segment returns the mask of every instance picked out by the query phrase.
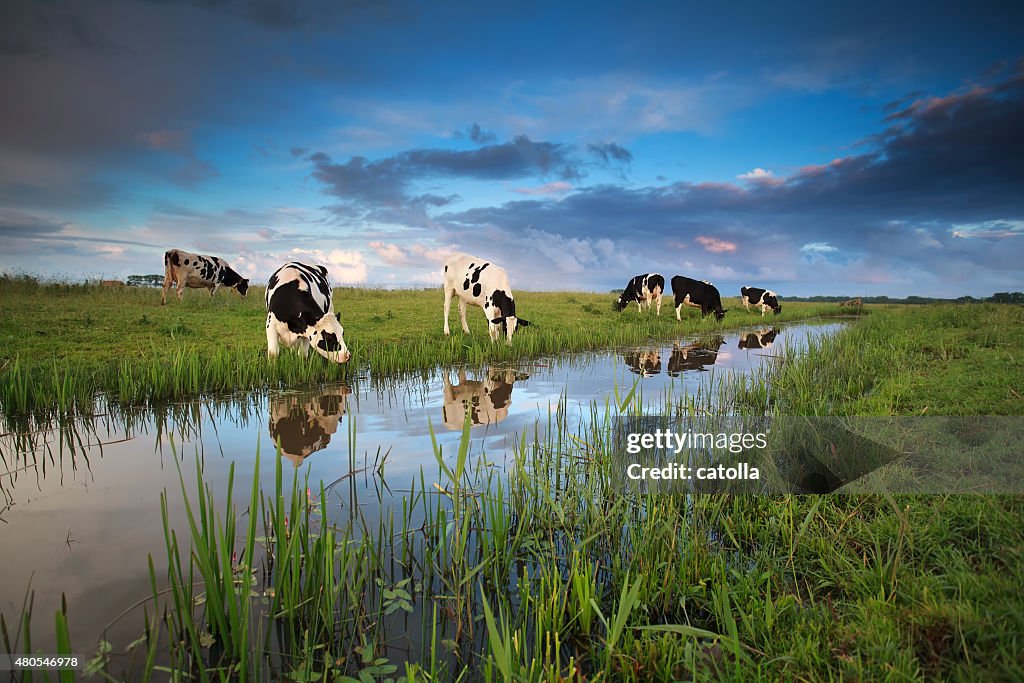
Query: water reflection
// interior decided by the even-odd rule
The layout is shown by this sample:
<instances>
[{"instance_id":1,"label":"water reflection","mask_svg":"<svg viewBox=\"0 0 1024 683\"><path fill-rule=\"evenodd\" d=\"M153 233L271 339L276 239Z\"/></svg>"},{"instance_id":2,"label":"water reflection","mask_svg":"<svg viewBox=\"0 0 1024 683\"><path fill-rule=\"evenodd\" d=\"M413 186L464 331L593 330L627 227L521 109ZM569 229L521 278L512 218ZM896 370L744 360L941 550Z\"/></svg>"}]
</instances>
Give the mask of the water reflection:
<instances>
[{"instance_id":1,"label":"water reflection","mask_svg":"<svg viewBox=\"0 0 1024 683\"><path fill-rule=\"evenodd\" d=\"M338 428L339 423L345 411L349 387L339 384L313 391L271 393L268 398L269 410L269 429L272 440L279 445L283 454L297 467L311 454L327 447Z\"/></svg>"},{"instance_id":2,"label":"water reflection","mask_svg":"<svg viewBox=\"0 0 1024 683\"><path fill-rule=\"evenodd\" d=\"M529 378L527 374L510 370L490 370L482 380L469 380L465 370L459 370L458 375L459 383L454 386L446 372L443 377L443 389L444 403L442 407L442 419L447 429L459 431L463 428L466 412L469 411L472 425L484 425L497 423L507 418L511 400L512 387L515 381Z\"/></svg>"},{"instance_id":3,"label":"water reflection","mask_svg":"<svg viewBox=\"0 0 1024 683\"><path fill-rule=\"evenodd\" d=\"M773 328L769 328L747 333L741 334L739 338L738 349L766 349L771 347L779 333L777 329Z\"/></svg>"},{"instance_id":4,"label":"water reflection","mask_svg":"<svg viewBox=\"0 0 1024 683\"><path fill-rule=\"evenodd\" d=\"M677 342L673 345L668 365L668 374L673 377L677 377L686 371L706 371L706 367L716 363L720 347L726 342L722 335L714 335L685 343Z\"/></svg>"},{"instance_id":5,"label":"water reflection","mask_svg":"<svg viewBox=\"0 0 1024 683\"><path fill-rule=\"evenodd\" d=\"M642 377L648 377L656 375L660 373L662 369L661 353L659 349L650 348L646 349L641 348L624 354L624 360L630 371Z\"/></svg>"}]
</instances>

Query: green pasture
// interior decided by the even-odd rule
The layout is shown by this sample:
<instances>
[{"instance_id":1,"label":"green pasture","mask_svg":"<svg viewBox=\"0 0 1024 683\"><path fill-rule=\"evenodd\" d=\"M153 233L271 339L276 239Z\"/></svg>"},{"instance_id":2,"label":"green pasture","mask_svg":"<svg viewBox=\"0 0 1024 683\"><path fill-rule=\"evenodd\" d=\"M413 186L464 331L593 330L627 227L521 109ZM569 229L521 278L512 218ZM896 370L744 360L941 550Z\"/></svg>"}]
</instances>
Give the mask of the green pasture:
<instances>
[{"instance_id":1,"label":"green pasture","mask_svg":"<svg viewBox=\"0 0 1024 683\"><path fill-rule=\"evenodd\" d=\"M489 341L482 309L471 308L466 315L472 334L463 335L455 302L450 315L451 337L444 337L442 289L406 290L335 289L335 305L353 359L344 366L333 365L312 352L306 361L287 349L274 364L266 360L264 288L251 288L245 299L233 291L222 291L212 298L203 290L187 290L180 304L172 292L165 307L159 305L160 289L130 287L112 288L93 285L40 284L29 278L0 277L0 411L15 412L43 409L90 409L97 391L104 391L122 403L128 403L348 377L352 372L389 374L447 365L519 359L546 354L640 344L653 339L664 339L717 330L827 316L849 315L851 311L834 304L785 304L781 316L766 316L744 311L737 298L725 300L729 312L721 325L711 316L703 320L696 309L684 307L682 323L675 320L670 297L665 298L660 317L631 307L620 314L612 310L613 294L520 292L516 296L518 313L534 324L517 332L511 347Z\"/></svg>"}]
</instances>

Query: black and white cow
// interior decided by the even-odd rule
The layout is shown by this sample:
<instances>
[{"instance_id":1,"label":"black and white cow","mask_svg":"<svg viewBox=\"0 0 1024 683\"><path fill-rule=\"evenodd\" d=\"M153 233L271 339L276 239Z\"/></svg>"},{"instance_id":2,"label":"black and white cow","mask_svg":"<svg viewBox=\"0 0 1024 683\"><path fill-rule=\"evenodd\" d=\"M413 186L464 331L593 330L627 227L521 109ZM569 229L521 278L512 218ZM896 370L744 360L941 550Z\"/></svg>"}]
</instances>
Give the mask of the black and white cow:
<instances>
[{"instance_id":1,"label":"black and white cow","mask_svg":"<svg viewBox=\"0 0 1024 683\"><path fill-rule=\"evenodd\" d=\"M470 332L466 319L467 305L482 307L488 322L488 333L492 342L497 340L504 330L507 344L511 345L512 337L518 326L524 327L530 325L529 321L517 317L515 303L505 270L483 259L464 254L455 254L445 261L443 275L444 299L444 335L450 335L449 320L450 308L453 295L458 297L462 328L465 333Z\"/></svg>"},{"instance_id":2,"label":"black and white cow","mask_svg":"<svg viewBox=\"0 0 1024 683\"><path fill-rule=\"evenodd\" d=\"M631 372L642 377L648 377L659 374L662 369L662 363L660 349L644 349L640 348L624 354L624 359Z\"/></svg>"},{"instance_id":3,"label":"black and white cow","mask_svg":"<svg viewBox=\"0 0 1024 683\"><path fill-rule=\"evenodd\" d=\"M714 336L685 344L674 343L666 372L669 376L676 377L687 371L706 371L706 367L714 365L717 359L720 347L726 342L723 336Z\"/></svg>"},{"instance_id":4,"label":"black and white cow","mask_svg":"<svg viewBox=\"0 0 1024 683\"><path fill-rule=\"evenodd\" d=\"M657 305L657 315L660 315L660 309L665 286L665 281L662 275L655 273L650 273L635 276L631 279L614 305L615 310L620 311L626 308L629 303L634 302L638 304L638 310L642 313L645 302L649 311L655 301Z\"/></svg>"},{"instance_id":5,"label":"black and white cow","mask_svg":"<svg viewBox=\"0 0 1024 683\"><path fill-rule=\"evenodd\" d=\"M528 376L509 370L492 370L481 380L469 380L464 369L458 372L459 384L453 385L446 373L444 377L442 419L447 429L454 430L463 430L465 417L468 411L471 425L486 425L500 422L508 416L514 382Z\"/></svg>"},{"instance_id":6,"label":"black and white cow","mask_svg":"<svg viewBox=\"0 0 1024 683\"><path fill-rule=\"evenodd\" d=\"M686 277L677 275L670 280L674 298L677 320L681 320L680 310L683 304L701 309L702 318L713 312L718 321L722 320L727 310L722 308L720 293L710 282L696 280Z\"/></svg>"},{"instance_id":7,"label":"black and white cow","mask_svg":"<svg viewBox=\"0 0 1024 683\"><path fill-rule=\"evenodd\" d=\"M775 328L771 328L743 334L740 336L738 346L741 349L765 349L770 348L773 344L775 339L779 333Z\"/></svg>"},{"instance_id":8,"label":"black and white cow","mask_svg":"<svg viewBox=\"0 0 1024 683\"><path fill-rule=\"evenodd\" d=\"M211 298L220 286L236 289L244 298L248 288L249 280L244 278L231 268L226 261L218 257L199 255L176 249L166 251L164 257L165 269L161 305L165 305L168 292L173 284L177 286L177 297L181 302L185 288L208 288Z\"/></svg>"},{"instance_id":9,"label":"black and white cow","mask_svg":"<svg viewBox=\"0 0 1024 683\"><path fill-rule=\"evenodd\" d=\"M278 269L270 278L266 292L267 317L266 330L269 358L277 357L280 343L288 347L298 346L303 355L307 355L310 345L326 359L339 363L346 363L351 358L343 337L344 330L333 311L333 297L327 269L323 266L312 266L291 261Z\"/></svg>"},{"instance_id":10,"label":"black and white cow","mask_svg":"<svg viewBox=\"0 0 1024 683\"><path fill-rule=\"evenodd\" d=\"M768 310L773 310L776 315L781 313L782 308L778 301L776 293L770 290L752 287L741 287L741 300L746 310L749 312L749 306L761 307L762 318Z\"/></svg>"},{"instance_id":11,"label":"black and white cow","mask_svg":"<svg viewBox=\"0 0 1024 683\"><path fill-rule=\"evenodd\" d=\"M329 445L331 438L336 432L346 408L347 396L351 391L346 386L337 386L324 390L310 393L276 392L269 395L269 430L273 442L280 447L281 453L292 461L295 467L301 465L305 458Z\"/></svg>"}]
</instances>

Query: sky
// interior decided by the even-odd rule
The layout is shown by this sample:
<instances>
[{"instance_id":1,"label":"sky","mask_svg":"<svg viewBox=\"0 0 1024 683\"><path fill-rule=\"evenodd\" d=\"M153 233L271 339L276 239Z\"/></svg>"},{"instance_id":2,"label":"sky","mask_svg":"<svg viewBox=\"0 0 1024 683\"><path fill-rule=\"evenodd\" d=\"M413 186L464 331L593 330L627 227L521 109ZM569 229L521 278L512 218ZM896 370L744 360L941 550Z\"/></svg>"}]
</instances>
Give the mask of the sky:
<instances>
[{"instance_id":1,"label":"sky","mask_svg":"<svg viewBox=\"0 0 1024 683\"><path fill-rule=\"evenodd\" d=\"M789 295L983 296L1024 287L1024 2L661 3L329 1L245 0L38 2L6 0L0 6L0 271L74 280L163 272L162 253L170 248L220 256L257 284L287 260L325 264L337 284L394 287L438 286L444 257L463 251L503 266L516 289L608 291L647 271L710 280L727 296L747 284Z\"/></svg>"}]
</instances>

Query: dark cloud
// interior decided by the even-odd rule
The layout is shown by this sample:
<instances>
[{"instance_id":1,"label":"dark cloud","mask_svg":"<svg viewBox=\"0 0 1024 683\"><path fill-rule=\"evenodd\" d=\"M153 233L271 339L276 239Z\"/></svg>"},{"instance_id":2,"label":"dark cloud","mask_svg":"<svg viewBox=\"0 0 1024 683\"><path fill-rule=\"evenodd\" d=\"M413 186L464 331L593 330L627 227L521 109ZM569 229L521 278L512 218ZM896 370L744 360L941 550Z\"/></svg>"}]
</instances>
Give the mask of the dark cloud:
<instances>
[{"instance_id":1,"label":"dark cloud","mask_svg":"<svg viewBox=\"0 0 1024 683\"><path fill-rule=\"evenodd\" d=\"M147 0L155 4L175 4L188 6L241 18L266 28L287 30L315 28L321 30L344 27L359 20L397 19L407 16L413 8L413 4L391 0L172 0Z\"/></svg>"},{"instance_id":2,"label":"dark cloud","mask_svg":"<svg viewBox=\"0 0 1024 683\"><path fill-rule=\"evenodd\" d=\"M480 145L484 145L496 142L496 136L493 132L482 130L478 123L474 122L468 129L467 134L470 140Z\"/></svg>"},{"instance_id":3,"label":"dark cloud","mask_svg":"<svg viewBox=\"0 0 1024 683\"><path fill-rule=\"evenodd\" d=\"M474 150L419 149L406 151L394 156L372 161L364 157L353 157L344 163L334 163L324 152L316 152L308 157L314 166L313 177L322 182L328 194L347 200L374 204L403 202L410 199L410 188L413 182L441 178L460 178L480 180L499 180L551 175L564 179L577 179L581 174L572 147L558 143L532 140L523 134L506 143L484 146Z\"/></svg>"},{"instance_id":4,"label":"dark cloud","mask_svg":"<svg viewBox=\"0 0 1024 683\"><path fill-rule=\"evenodd\" d=\"M82 5L70 2L33 2L29 0L7 0L0 4L0 56L23 56L46 57L67 48L83 50L106 55L114 54L123 50L123 46L110 38L97 22L87 14Z\"/></svg>"},{"instance_id":5,"label":"dark cloud","mask_svg":"<svg viewBox=\"0 0 1024 683\"><path fill-rule=\"evenodd\" d=\"M604 165L617 164L628 164L632 162L633 156L631 152L615 143L602 143L590 143L587 147L588 152L597 157Z\"/></svg>"},{"instance_id":6,"label":"dark cloud","mask_svg":"<svg viewBox=\"0 0 1024 683\"><path fill-rule=\"evenodd\" d=\"M996 84L972 87L943 97L917 97L889 110L887 130L866 141L867 151L818 166L809 166L778 182L744 185L682 182L660 187L632 188L614 185L586 187L558 201L517 201L498 206L446 213L436 217L449 238L495 231L510 238L527 226L550 231L560 240L621 240L628 235L628 245L657 245L646 251L652 261L663 259L707 269L718 263L727 279L726 263L738 279L769 267L786 266L793 280L801 269L860 269L859 277L870 283L907 272L944 282L944 287L970 287L972 277L982 281L1000 271L1022 273L1019 242L1024 238L1024 173L1021 162L1024 152L1024 70L1019 69Z\"/></svg>"}]
</instances>

